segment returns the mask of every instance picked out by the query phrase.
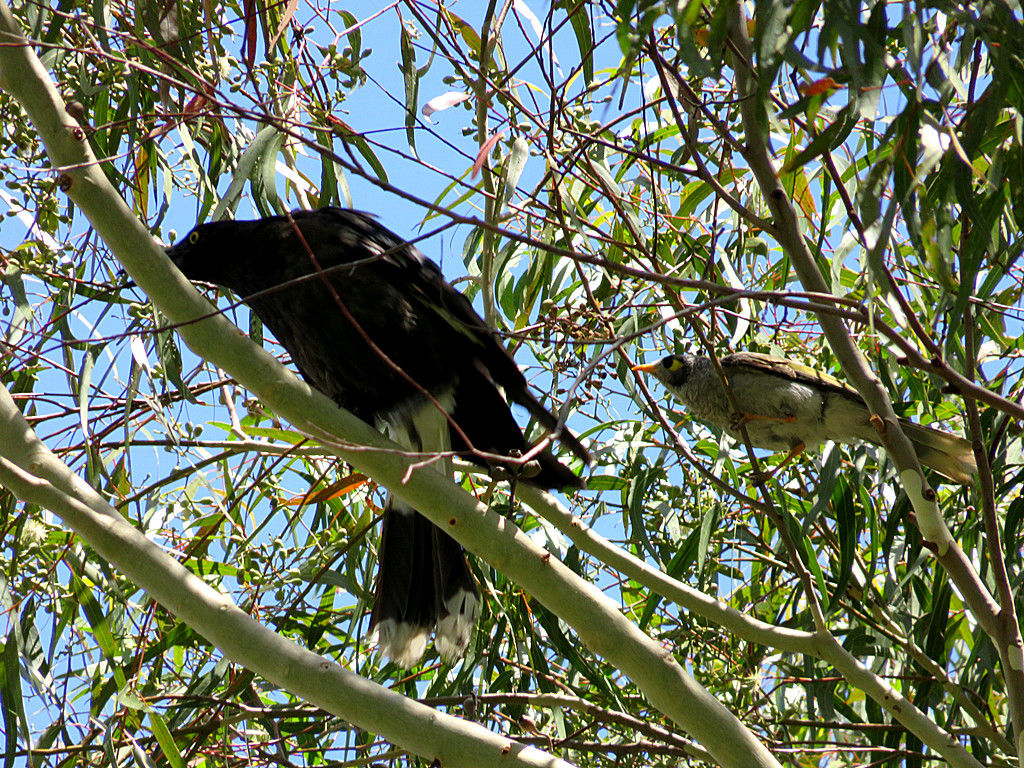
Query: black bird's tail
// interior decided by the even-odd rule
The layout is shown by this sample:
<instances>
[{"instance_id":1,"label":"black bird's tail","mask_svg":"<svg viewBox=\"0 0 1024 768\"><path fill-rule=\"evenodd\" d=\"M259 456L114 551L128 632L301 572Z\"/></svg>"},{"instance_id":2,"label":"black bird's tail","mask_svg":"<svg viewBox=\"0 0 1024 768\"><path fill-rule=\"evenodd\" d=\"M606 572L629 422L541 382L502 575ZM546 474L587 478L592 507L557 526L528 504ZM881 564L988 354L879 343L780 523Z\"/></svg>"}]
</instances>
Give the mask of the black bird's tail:
<instances>
[{"instance_id":1,"label":"black bird's tail","mask_svg":"<svg viewBox=\"0 0 1024 768\"><path fill-rule=\"evenodd\" d=\"M389 495L384 514L378 561L378 573L370 622L371 631L376 630L378 647L399 666L408 667L416 663L423 654L432 632L436 633L435 648L448 662L457 659L468 646L479 602L479 594L462 548L457 542L413 509Z\"/></svg>"},{"instance_id":2,"label":"black bird's tail","mask_svg":"<svg viewBox=\"0 0 1024 768\"><path fill-rule=\"evenodd\" d=\"M481 599L461 545L405 503L389 495L385 510L378 558L379 568L369 628L376 631L378 648L397 664L406 668L418 662L433 632L436 651L449 662L460 657L468 645ZM472 445L472 449L433 402L409 412L394 415L387 424L393 439L415 451L432 452L454 451L474 463L497 465L524 482L543 488L562 489L583 487L583 481L545 449L525 465L479 456L479 452L500 456L523 456L530 448L498 387L483 372L463 374L450 396L440 398L452 419ZM556 421L531 395L527 399L537 405L530 412L544 414L543 424L551 429ZM444 460L435 466L451 476L450 462Z\"/></svg>"},{"instance_id":3,"label":"black bird's tail","mask_svg":"<svg viewBox=\"0 0 1024 768\"><path fill-rule=\"evenodd\" d=\"M416 663L423 653L432 633L437 652L448 661L453 661L463 654L470 640L479 604L479 593L462 548L455 540L407 504L389 494L385 509L378 558L378 574L369 629L376 631L378 648L398 665L408 667ZM388 422L388 430L394 440L414 451L435 454L446 454L451 451L449 425L446 413L451 407L451 395L441 395L436 403L427 403L411 410L395 413ZM417 471L440 471L448 477L452 474L451 459L443 458L440 462Z\"/></svg>"}]
</instances>

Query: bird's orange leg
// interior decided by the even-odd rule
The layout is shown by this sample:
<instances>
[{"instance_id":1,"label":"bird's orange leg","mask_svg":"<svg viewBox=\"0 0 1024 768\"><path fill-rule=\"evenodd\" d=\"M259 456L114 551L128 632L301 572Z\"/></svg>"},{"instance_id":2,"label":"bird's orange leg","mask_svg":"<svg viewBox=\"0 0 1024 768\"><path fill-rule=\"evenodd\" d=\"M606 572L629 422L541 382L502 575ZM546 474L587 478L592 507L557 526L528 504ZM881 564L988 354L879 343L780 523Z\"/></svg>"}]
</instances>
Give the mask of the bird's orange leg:
<instances>
[{"instance_id":1,"label":"bird's orange leg","mask_svg":"<svg viewBox=\"0 0 1024 768\"><path fill-rule=\"evenodd\" d=\"M806 447L803 442L798 442L797 444L793 445L784 460L773 470L773 474L780 470L791 461L797 458L802 454Z\"/></svg>"},{"instance_id":2,"label":"bird's orange leg","mask_svg":"<svg viewBox=\"0 0 1024 768\"><path fill-rule=\"evenodd\" d=\"M788 464L802 454L806 447L803 442L799 442L792 447L787 455L780 464L769 471L763 471L759 473L759 479L765 481L770 480Z\"/></svg>"}]
</instances>

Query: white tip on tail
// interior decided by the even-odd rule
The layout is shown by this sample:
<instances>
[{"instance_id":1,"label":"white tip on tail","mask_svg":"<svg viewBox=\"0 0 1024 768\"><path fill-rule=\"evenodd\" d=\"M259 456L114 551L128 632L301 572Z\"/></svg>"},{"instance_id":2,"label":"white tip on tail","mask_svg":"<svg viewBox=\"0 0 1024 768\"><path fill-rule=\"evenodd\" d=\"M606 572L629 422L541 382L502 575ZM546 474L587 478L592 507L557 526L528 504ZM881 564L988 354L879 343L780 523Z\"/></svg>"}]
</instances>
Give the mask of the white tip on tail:
<instances>
[{"instance_id":1,"label":"white tip on tail","mask_svg":"<svg viewBox=\"0 0 1024 768\"><path fill-rule=\"evenodd\" d=\"M473 593L460 589L445 605L446 614L438 620L435 639L435 648L445 661L451 663L458 659L464 652L470 641L475 623L479 606L479 600Z\"/></svg>"},{"instance_id":2,"label":"white tip on tail","mask_svg":"<svg viewBox=\"0 0 1024 768\"><path fill-rule=\"evenodd\" d=\"M393 619L385 619L378 624L375 630L378 649L400 667L407 668L412 666L418 662L424 653L429 637L427 628L405 623L398 623Z\"/></svg>"}]
</instances>

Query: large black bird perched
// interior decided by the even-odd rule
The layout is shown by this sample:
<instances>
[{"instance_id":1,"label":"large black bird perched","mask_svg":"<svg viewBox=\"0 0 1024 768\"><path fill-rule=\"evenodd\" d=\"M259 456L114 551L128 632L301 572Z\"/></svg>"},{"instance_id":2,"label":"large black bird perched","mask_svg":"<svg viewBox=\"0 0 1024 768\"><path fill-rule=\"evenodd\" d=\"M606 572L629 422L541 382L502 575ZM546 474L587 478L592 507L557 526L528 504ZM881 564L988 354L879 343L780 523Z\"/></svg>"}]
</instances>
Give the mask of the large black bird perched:
<instances>
[{"instance_id":1,"label":"large black bird perched","mask_svg":"<svg viewBox=\"0 0 1024 768\"><path fill-rule=\"evenodd\" d=\"M501 465L500 460L482 458L477 452L516 457L530 449L508 403L522 405L545 429L556 430L558 420L530 393L524 375L463 294L450 287L435 264L368 215L350 210L325 208L250 221L224 221L199 225L166 253L189 279L226 287L244 300L289 353L305 380L361 419L387 430L395 441L417 452L454 452L481 465ZM479 603L478 590L459 543L390 494L384 513L375 597L370 625L382 650L401 666L412 666L421 656L432 631L438 652L448 660L460 656L468 644ZM582 480L545 451L530 464L506 462L505 469L533 485L551 489L582 488ZM564 429L557 438L586 463L588 451ZM451 476L449 460L439 462Z\"/></svg>"}]
</instances>

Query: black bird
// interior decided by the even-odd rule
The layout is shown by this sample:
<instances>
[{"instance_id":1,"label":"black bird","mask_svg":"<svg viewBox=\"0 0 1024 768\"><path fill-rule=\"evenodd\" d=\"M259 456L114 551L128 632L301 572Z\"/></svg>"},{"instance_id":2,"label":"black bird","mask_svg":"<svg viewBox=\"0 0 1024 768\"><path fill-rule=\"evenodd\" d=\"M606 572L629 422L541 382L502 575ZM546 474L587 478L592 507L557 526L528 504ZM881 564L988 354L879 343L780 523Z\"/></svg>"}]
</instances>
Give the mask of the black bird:
<instances>
[{"instance_id":1,"label":"black bird","mask_svg":"<svg viewBox=\"0 0 1024 768\"><path fill-rule=\"evenodd\" d=\"M553 489L582 488L582 480L545 450L528 464L481 458L479 452L515 458L530 448L510 409L509 401L523 406L546 429L555 431L558 420L530 393L524 375L463 294L448 285L436 264L366 214L334 207L248 221L224 221L199 225L166 253L187 278L228 288L254 311L290 355L303 377L314 387L360 418L388 432L394 440L414 451L431 453L451 451L477 464L495 466L536 486ZM381 535L375 599L370 622L380 648L400 666L411 666L420 658L433 631L437 651L449 661L461 655L468 644L478 608L478 590L460 545L411 508L389 495ZM564 429L557 438L584 462L590 461L586 449ZM451 466L448 460L439 462L450 477Z\"/></svg>"}]
</instances>

